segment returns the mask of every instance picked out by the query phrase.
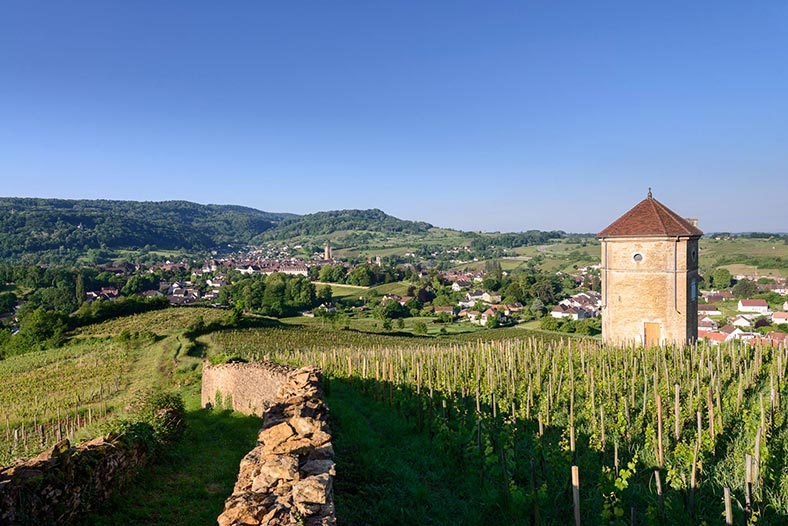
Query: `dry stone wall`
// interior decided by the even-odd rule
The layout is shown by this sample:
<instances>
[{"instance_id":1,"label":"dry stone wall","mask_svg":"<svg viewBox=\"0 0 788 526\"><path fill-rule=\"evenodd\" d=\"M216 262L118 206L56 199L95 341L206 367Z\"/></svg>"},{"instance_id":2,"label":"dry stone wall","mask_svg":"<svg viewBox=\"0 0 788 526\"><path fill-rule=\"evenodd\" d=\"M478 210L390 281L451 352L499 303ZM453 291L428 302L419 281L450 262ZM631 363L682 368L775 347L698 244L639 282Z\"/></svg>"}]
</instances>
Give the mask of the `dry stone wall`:
<instances>
[{"instance_id":1,"label":"dry stone wall","mask_svg":"<svg viewBox=\"0 0 788 526\"><path fill-rule=\"evenodd\" d=\"M292 369L270 362L240 363L230 363L218 365L213 365L204 361L202 375L201 402L203 407L230 408L244 414L261 416L267 406L271 404L286 381L288 372Z\"/></svg>"},{"instance_id":2,"label":"dry stone wall","mask_svg":"<svg viewBox=\"0 0 788 526\"><path fill-rule=\"evenodd\" d=\"M69 525L93 506L109 497L145 460L145 451L142 445L128 445L120 439L109 440L101 437L71 447L68 440L61 441L52 448L36 457L0 469L0 524L18 526Z\"/></svg>"},{"instance_id":3,"label":"dry stone wall","mask_svg":"<svg viewBox=\"0 0 788 526\"><path fill-rule=\"evenodd\" d=\"M263 426L258 435L258 445L241 460L239 476L232 495L226 501L225 510L218 518L219 526L263 525L272 526L294 525L327 526L336 524L332 486L335 469L328 419L328 410L323 401L319 371L314 368L302 368L288 373L272 404L263 413Z\"/></svg>"}]
</instances>

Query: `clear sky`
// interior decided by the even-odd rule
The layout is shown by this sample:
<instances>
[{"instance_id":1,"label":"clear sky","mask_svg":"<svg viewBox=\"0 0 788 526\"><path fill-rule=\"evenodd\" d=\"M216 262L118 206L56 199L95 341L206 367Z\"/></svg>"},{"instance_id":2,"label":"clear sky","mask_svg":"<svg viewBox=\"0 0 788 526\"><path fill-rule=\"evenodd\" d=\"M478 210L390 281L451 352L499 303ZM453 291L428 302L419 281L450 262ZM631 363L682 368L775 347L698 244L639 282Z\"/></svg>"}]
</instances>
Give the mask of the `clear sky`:
<instances>
[{"instance_id":1,"label":"clear sky","mask_svg":"<svg viewBox=\"0 0 788 526\"><path fill-rule=\"evenodd\" d=\"M342 208L379 208L396 216L466 230L520 231L535 228L594 233L653 191L655 197L680 214L699 217L704 231L788 230L788 1L678 1L674 2L538 1L234 1L45 2L8 0L0 3L0 195L148 200L182 199L203 203L240 204L265 210L303 213Z\"/></svg>"}]
</instances>

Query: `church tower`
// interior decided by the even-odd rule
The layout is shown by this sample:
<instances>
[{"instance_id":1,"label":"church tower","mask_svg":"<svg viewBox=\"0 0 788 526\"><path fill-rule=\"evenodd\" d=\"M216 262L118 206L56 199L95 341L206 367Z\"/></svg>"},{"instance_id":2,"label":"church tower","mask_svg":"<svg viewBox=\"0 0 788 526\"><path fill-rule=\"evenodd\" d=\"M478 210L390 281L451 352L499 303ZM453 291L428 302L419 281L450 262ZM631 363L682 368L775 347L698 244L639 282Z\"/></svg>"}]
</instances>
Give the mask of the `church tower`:
<instances>
[{"instance_id":1,"label":"church tower","mask_svg":"<svg viewBox=\"0 0 788 526\"><path fill-rule=\"evenodd\" d=\"M324 260L327 261L331 261L332 259L332 250L329 242L327 242L324 249Z\"/></svg>"},{"instance_id":2,"label":"church tower","mask_svg":"<svg viewBox=\"0 0 788 526\"><path fill-rule=\"evenodd\" d=\"M655 199L650 190L647 197L598 234L601 244L602 316L602 336L606 343L632 343L650 346L663 344L693 342L697 337L698 241L702 233L697 227L697 221L684 219Z\"/></svg>"}]
</instances>

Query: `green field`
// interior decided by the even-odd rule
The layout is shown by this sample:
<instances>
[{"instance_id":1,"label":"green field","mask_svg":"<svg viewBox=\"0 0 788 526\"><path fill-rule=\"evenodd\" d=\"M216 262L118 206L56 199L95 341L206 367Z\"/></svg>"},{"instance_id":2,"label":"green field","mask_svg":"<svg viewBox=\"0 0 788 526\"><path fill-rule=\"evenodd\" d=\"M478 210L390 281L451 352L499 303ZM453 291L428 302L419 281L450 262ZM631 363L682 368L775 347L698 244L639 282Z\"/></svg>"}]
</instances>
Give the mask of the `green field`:
<instances>
[{"instance_id":1,"label":"green field","mask_svg":"<svg viewBox=\"0 0 788 526\"><path fill-rule=\"evenodd\" d=\"M372 288L375 292L382 296L382 295L393 294L403 297L407 296L408 290L412 285L412 284L404 282L398 282L394 283L390 283L377 286Z\"/></svg>"},{"instance_id":2,"label":"green field","mask_svg":"<svg viewBox=\"0 0 788 526\"><path fill-rule=\"evenodd\" d=\"M702 237L699 244L700 260L700 269L702 273L708 273L719 266L729 269L733 275L739 274L788 277L788 244L781 241L776 242L763 239L738 238L730 240L717 240ZM553 240L548 244L536 246L521 247L513 250L514 254L534 258L533 264L544 272L574 272L576 268L600 262L601 258L599 241L593 238L585 238L581 243L568 239ZM510 271L527 267L527 262L508 258L498 258L493 260L499 262L503 270ZM484 269L489 260L458 264L454 268L461 270L468 269ZM781 264L778 269L772 266L776 257Z\"/></svg>"},{"instance_id":3,"label":"green field","mask_svg":"<svg viewBox=\"0 0 788 526\"><path fill-rule=\"evenodd\" d=\"M777 242L764 239L739 238L728 240L717 240L705 238L700 241L699 250L701 271L707 271L721 266L729 269L733 275L742 274L752 274L788 277L788 244L781 241ZM776 262L781 264L777 269L771 266Z\"/></svg>"}]
</instances>

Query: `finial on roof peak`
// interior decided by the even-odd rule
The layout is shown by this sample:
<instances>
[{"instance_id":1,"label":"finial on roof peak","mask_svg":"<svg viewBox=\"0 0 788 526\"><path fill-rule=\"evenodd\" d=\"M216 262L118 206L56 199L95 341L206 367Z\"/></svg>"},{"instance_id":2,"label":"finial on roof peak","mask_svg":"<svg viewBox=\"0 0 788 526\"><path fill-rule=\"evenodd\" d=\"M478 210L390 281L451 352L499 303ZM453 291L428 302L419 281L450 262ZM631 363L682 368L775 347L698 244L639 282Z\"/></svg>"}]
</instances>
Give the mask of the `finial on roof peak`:
<instances>
[{"instance_id":1,"label":"finial on roof peak","mask_svg":"<svg viewBox=\"0 0 788 526\"><path fill-rule=\"evenodd\" d=\"M648 192L647 198L649 199L653 199L651 187L649 187Z\"/></svg>"}]
</instances>

